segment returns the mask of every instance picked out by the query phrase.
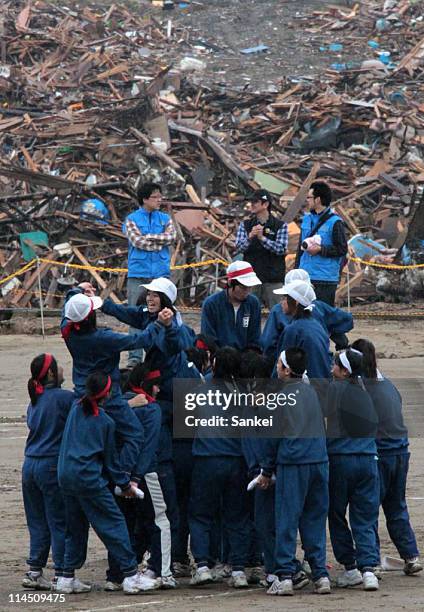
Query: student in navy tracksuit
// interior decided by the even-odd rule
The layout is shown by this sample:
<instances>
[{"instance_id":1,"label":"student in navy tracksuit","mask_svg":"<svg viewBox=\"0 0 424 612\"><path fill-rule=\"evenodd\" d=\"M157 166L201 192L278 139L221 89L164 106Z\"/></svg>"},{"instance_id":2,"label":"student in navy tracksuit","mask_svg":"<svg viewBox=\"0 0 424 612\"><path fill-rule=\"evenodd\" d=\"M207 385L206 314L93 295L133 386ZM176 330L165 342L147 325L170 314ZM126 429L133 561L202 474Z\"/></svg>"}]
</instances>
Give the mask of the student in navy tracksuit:
<instances>
[{"instance_id":1,"label":"student in navy tracksuit","mask_svg":"<svg viewBox=\"0 0 424 612\"><path fill-rule=\"evenodd\" d=\"M175 588L177 584L171 573L171 528L168 513L167 492L162 488L158 468L160 457L164 447L171 447L171 441L162 428L162 410L155 398L160 389L160 371L151 371L147 363L139 363L129 373L123 384L124 398L129 400L137 395L145 396L146 404L135 409L134 411L142 426L144 433L144 443L132 479L138 482L145 495L143 500L118 500L118 504L125 517L133 547L140 563L146 550L150 549L150 556L147 568L143 575L153 579L160 578L159 584L163 588ZM105 590L113 591L122 589L123 576L116 559L109 555L109 566Z\"/></svg>"},{"instance_id":2,"label":"student in navy tracksuit","mask_svg":"<svg viewBox=\"0 0 424 612\"><path fill-rule=\"evenodd\" d=\"M115 429L114 422L99 405L109 397L112 387L112 380L110 375L100 371L92 374L87 378L85 396L74 401L66 423L61 445L58 466L58 476L64 499L66 515L66 536L63 575L58 578L56 590L63 593L83 592L75 587L75 570L82 567L86 559L89 525L91 525L108 550L118 562L124 578L123 589L125 593L132 594L156 588L156 582L138 574L136 557L132 549L125 520L109 488L110 482L120 487L125 496L135 497L135 489L128 475L120 469L115 448Z\"/></svg>"},{"instance_id":3,"label":"student in navy tracksuit","mask_svg":"<svg viewBox=\"0 0 424 612\"><path fill-rule=\"evenodd\" d=\"M336 345L336 350L340 350L348 346L347 332L353 329L353 315L339 308L329 305L325 302L316 299L313 303L314 307L312 311L312 316L322 325ZM274 306L270 312L261 336L261 345L266 355L272 356L276 360L278 356L278 345L281 335L287 326L291 321L291 317L284 312L283 306L281 303ZM295 269L288 272L285 277L285 285L298 280L302 280L310 283L309 273L302 269Z\"/></svg>"},{"instance_id":4,"label":"student in navy tracksuit","mask_svg":"<svg viewBox=\"0 0 424 612\"><path fill-rule=\"evenodd\" d=\"M213 529L215 517L222 507L222 519L229 543L229 563L233 566L229 585L236 587L244 587L248 585L244 570L249 550L249 514L247 494L247 470L242 450L241 440L223 437L215 438L208 437L208 431L204 432L198 429L193 445L194 462L189 510L189 522L192 553L196 564L196 571L190 583L193 586L207 584L213 580L209 565L212 561L211 556L211 533ZM235 390L234 383L240 364L240 356L234 348L226 347L217 351L214 363L214 375L211 388L228 393ZM204 414L208 413L207 406Z\"/></svg>"},{"instance_id":5,"label":"student in navy tracksuit","mask_svg":"<svg viewBox=\"0 0 424 612\"><path fill-rule=\"evenodd\" d=\"M115 422L117 441L120 451L119 459L122 469L129 475L132 471L138 457L142 440L142 431L138 420L129 406L127 401L123 400L120 385L119 361L121 352L140 347L150 349L155 343L166 344L171 351L178 343L177 335L172 325L173 313L165 307L158 316L158 320L151 324L142 332L130 335L116 333L109 329L98 329L96 322L96 311L103 303L100 297L92 297L79 293L69 298L65 304L62 326L62 334L73 359L73 369L72 373L75 393L80 398L85 392L85 382L88 376L95 371L102 370L112 377L112 389L110 398L104 405L104 409Z\"/></svg>"},{"instance_id":6,"label":"student in navy tracksuit","mask_svg":"<svg viewBox=\"0 0 424 612\"><path fill-rule=\"evenodd\" d=\"M375 409L379 418L379 425L377 438L378 462L380 482L380 502L386 518L386 523L389 534L398 551L400 556L405 562L404 571L408 576L422 571L422 565L419 559L419 554L415 535L410 522L406 498L406 487L410 453L408 449L409 445L408 432L403 420L402 407L402 398L392 381L382 375L377 368L376 354L374 345L370 341L360 338L353 343L352 348L361 351L363 355L363 378L365 386L373 401ZM378 524L376 524L376 534L378 539Z\"/></svg>"},{"instance_id":7,"label":"student in navy tracksuit","mask_svg":"<svg viewBox=\"0 0 424 612\"><path fill-rule=\"evenodd\" d=\"M300 588L307 583L306 578L299 580L299 563L296 559L297 533L299 529L303 549L311 568L316 594L330 594L330 583L326 566L326 524L328 509L328 459L324 423L320 404L314 388L302 380L307 364L307 353L299 347L292 347L281 353L277 367L279 379L284 383L283 390L286 400L277 413L278 425L284 437L267 440L261 466L261 474L258 478L258 487L269 488L272 473L276 470L276 490L275 494L276 528L275 573L278 577L267 591L271 595L292 595L294 586Z\"/></svg>"},{"instance_id":8,"label":"student in navy tracksuit","mask_svg":"<svg viewBox=\"0 0 424 612\"><path fill-rule=\"evenodd\" d=\"M251 543L251 549L249 560L248 580L249 584L271 584L275 577L274 573L275 565L274 557L275 541L275 514L274 510L275 492L275 486L270 486L266 490L256 487L249 495L253 504L254 533ZM253 351L247 351L243 354L239 377L246 380L242 391L249 392L259 391L270 377L273 369L273 361ZM242 438L242 449L247 464L249 481L259 475L262 455L263 438L254 436ZM260 417L270 416L265 408L263 412L258 407L256 414ZM265 575L263 570L261 565L264 565Z\"/></svg>"},{"instance_id":9,"label":"student in navy tracksuit","mask_svg":"<svg viewBox=\"0 0 424 612\"><path fill-rule=\"evenodd\" d=\"M31 377L28 382L28 390L31 401L27 410L27 423L29 432L25 448L25 458L22 470L22 488L25 512L30 538L30 552L28 560L29 569L24 578L22 583L25 588L40 590L50 590L52 584L43 575L51 545L56 578L62 575L64 559L65 535L65 514L63 502L57 478L57 465L60 445L65 424L74 396L72 392L60 388L63 381L63 370L51 354L45 353L35 357L31 363Z\"/></svg>"},{"instance_id":10,"label":"student in navy tracksuit","mask_svg":"<svg viewBox=\"0 0 424 612\"><path fill-rule=\"evenodd\" d=\"M158 337L146 351L146 357L152 369L160 369L163 374L159 399L172 401L173 385L171 381L175 378L184 378L192 376L192 372L187 373L188 361L184 351L194 345L195 335L193 330L182 322L181 317L174 306L177 295L177 288L168 278L158 278L143 286L147 291L145 305L133 306L118 305L107 299L103 304L102 309L104 313L115 317L120 321L126 323L135 329L148 329L158 318L160 312L165 308L170 310L174 315L172 322L173 332L177 342L171 345L164 337Z\"/></svg>"},{"instance_id":11,"label":"student in navy tracksuit","mask_svg":"<svg viewBox=\"0 0 424 612\"><path fill-rule=\"evenodd\" d=\"M379 507L379 481L375 438L377 433L378 419L372 400L363 385L360 375L362 371L362 354L356 351L349 349L336 355L333 371L334 380L329 386L326 406L327 426L327 446L330 462L330 473L329 490L330 494L329 527L332 546L336 560L346 569L338 579L338 585L343 587L354 586L362 583L365 590L378 590L378 580L374 572L379 563L379 548L375 533L375 525L378 519ZM350 530L346 517L348 507Z\"/></svg>"},{"instance_id":12,"label":"student in navy tracksuit","mask_svg":"<svg viewBox=\"0 0 424 612\"><path fill-rule=\"evenodd\" d=\"M278 290L283 296L283 311L292 318L292 322L287 327L281 337L278 348L279 353L294 346L303 349L308 356L307 375L319 390L325 387L325 381L331 377L331 356L329 350L329 340L327 332L312 316L311 311L314 307L315 293L311 285L304 281L294 281Z\"/></svg>"},{"instance_id":13,"label":"student in navy tracksuit","mask_svg":"<svg viewBox=\"0 0 424 612\"><path fill-rule=\"evenodd\" d=\"M172 450L177 499L179 521L178 526L178 532L172 542L173 571L175 576L184 577L191 576L190 565L188 554L189 529L188 520L188 509L190 494L193 463L192 448L193 439L181 438L172 438ZM210 337L199 333L195 340L194 347L186 352L189 361L193 361L200 375L206 379L210 379L212 375L212 364L217 348L215 341Z\"/></svg>"},{"instance_id":14,"label":"student in navy tracksuit","mask_svg":"<svg viewBox=\"0 0 424 612\"><path fill-rule=\"evenodd\" d=\"M212 337L219 347L230 346L242 351L249 346L259 346L260 340L260 328L261 324L260 303L256 296L251 295L252 287L262 284L250 264L244 261L234 261L227 269L227 286L224 290L214 294L205 299L202 306L201 327L202 334Z\"/></svg>"}]
</instances>

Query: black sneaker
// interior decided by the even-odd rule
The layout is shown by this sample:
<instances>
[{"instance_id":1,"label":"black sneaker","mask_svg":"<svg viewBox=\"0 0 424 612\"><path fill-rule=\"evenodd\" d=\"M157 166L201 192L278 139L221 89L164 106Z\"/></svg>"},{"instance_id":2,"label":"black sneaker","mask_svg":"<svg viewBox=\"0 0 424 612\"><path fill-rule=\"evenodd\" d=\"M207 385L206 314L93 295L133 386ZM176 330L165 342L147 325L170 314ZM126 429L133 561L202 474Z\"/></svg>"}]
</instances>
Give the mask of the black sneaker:
<instances>
[{"instance_id":1,"label":"black sneaker","mask_svg":"<svg viewBox=\"0 0 424 612\"><path fill-rule=\"evenodd\" d=\"M292 580L293 582L293 589L295 590L299 590L303 588L308 585L310 581L306 573L302 570L300 570L294 575Z\"/></svg>"}]
</instances>

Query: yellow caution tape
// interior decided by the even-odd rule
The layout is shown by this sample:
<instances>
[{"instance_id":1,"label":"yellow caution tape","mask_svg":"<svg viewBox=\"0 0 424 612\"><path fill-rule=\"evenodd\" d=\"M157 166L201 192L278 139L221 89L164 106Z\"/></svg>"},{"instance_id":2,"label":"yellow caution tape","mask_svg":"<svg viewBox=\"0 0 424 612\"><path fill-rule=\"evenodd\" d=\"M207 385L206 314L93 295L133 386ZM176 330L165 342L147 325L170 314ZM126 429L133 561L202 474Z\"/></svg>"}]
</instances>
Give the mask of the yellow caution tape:
<instances>
[{"instance_id":1,"label":"yellow caution tape","mask_svg":"<svg viewBox=\"0 0 424 612\"><path fill-rule=\"evenodd\" d=\"M127 273L129 269L125 268L113 268L98 266L87 265L67 263L53 260L40 258L40 261L48 263L55 265L77 269L86 270L93 270L101 272L118 273ZM228 265L228 262L220 259L212 259L205 261L197 262L189 264L184 264L175 266L171 266L171 270L191 268L201 267L208 266L213 264L217 264Z\"/></svg>"},{"instance_id":2,"label":"yellow caution tape","mask_svg":"<svg viewBox=\"0 0 424 612\"><path fill-rule=\"evenodd\" d=\"M36 259L33 259L24 266L17 271L4 278L0 280L0 285L5 283L22 274L23 274L31 268L36 264Z\"/></svg>"},{"instance_id":3,"label":"yellow caution tape","mask_svg":"<svg viewBox=\"0 0 424 612\"><path fill-rule=\"evenodd\" d=\"M113 268L98 266L68 263L43 258L39 258L39 261L53 265L82 270L93 270L101 272L118 273L128 273L128 268ZM210 260L188 264L183 264L171 267L172 270L194 268L208 266L214 264L221 264L227 266L229 262L219 259L212 259ZM33 259L24 266L12 274L0 280L0 285L5 283L14 278L23 274L34 266L35 266L37 260Z\"/></svg>"},{"instance_id":4,"label":"yellow caution tape","mask_svg":"<svg viewBox=\"0 0 424 612\"><path fill-rule=\"evenodd\" d=\"M349 257L349 260L355 262L360 263L367 266L371 266L381 268L396 270L404 270L411 269L424 268L424 264L399 265L401 264L386 264L375 262L364 260L360 258L354 257Z\"/></svg>"},{"instance_id":5,"label":"yellow caution tape","mask_svg":"<svg viewBox=\"0 0 424 612\"><path fill-rule=\"evenodd\" d=\"M92 270L100 272L115 273L128 273L128 268L116 268L88 265L68 263L44 258L39 258L40 262L48 263L54 265L82 270ZM403 265L395 264L386 264L364 260L356 257L349 257L349 260L363 265L386 269L397 270L417 269L424 268L424 263L420 264ZM211 260L173 266L172 265L171 270L187 269L192 268L203 267L215 264L220 264L226 266L230 263L220 259L209 259ZM34 266L37 260L33 259L24 266L15 272L0 280L0 286L14 278L23 274Z\"/></svg>"}]
</instances>

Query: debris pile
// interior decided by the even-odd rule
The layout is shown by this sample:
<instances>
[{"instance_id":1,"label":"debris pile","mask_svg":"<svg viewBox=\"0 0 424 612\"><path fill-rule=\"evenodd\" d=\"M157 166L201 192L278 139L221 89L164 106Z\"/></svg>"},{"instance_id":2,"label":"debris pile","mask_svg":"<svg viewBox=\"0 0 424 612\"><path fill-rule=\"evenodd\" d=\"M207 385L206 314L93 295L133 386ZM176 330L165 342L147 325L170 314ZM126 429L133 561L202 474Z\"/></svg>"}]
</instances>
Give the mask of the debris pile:
<instances>
[{"instance_id":1,"label":"debris pile","mask_svg":"<svg viewBox=\"0 0 424 612\"><path fill-rule=\"evenodd\" d=\"M373 58L357 63L333 63L318 77L286 77L277 81L272 91L253 91L243 83L238 86L201 78L207 60L196 32L145 2L136 11L119 5L71 8L46 2L0 2L1 63L0 68L0 186L0 260L6 277L37 255L41 258L40 273L44 304L51 308L58 306L68 285L93 277L102 294L118 301L125 299L125 276L107 270L126 267L127 242L122 233L122 220L136 207L135 196L138 183L150 180L163 184L166 209L172 214L179 236L171 259L183 304L199 304L223 274L219 263L187 268L193 263L230 260L235 254L235 230L247 213L246 204L253 189L261 186L275 195L275 210L291 225L288 264L292 266L299 233L298 220L310 184L316 177L327 181L333 189L336 210L347 223L354 257L386 263L424 263L424 28L421 3L408 0L365 1L351 9L334 7L313 13L312 40L322 45L325 31L329 47L354 49L357 40L365 42ZM402 273L367 269L352 258L345 270L338 294L340 301L347 296L346 273L349 269L351 297L361 300L376 299L376 288L382 294L424 292L424 281L419 268ZM38 272L34 267L0 286L2 307L38 306ZM330 35L343 33L343 43L335 43ZM101 270L83 269L90 264Z\"/></svg>"}]
</instances>

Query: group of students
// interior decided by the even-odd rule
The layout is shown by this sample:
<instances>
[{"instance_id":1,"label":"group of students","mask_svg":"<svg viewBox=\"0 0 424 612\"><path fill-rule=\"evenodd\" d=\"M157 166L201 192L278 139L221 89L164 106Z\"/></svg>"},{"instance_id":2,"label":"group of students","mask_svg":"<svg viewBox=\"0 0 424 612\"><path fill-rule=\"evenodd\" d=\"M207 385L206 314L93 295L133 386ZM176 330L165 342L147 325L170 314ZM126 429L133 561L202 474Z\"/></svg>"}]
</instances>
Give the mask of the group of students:
<instances>
[{"instance_id":1,"label":"group of students","mask_svg":"<svg viewBox=\"0 0 424 612\"><path fill-rule=\"evenodd\" d=\"M69 593L87 592L91 587L74 576L86 561L90 525L108 550L108 565L105 590L134 594L158 588L176 588L178 578L191 575L190 585L197 586L228 578L230 586L241 589L251 583L262 584L270 595L288 595L312 582L319 595L331 592L326 562L326 519L335 558L344 568L336 583L343 587L363 584L364 590L377 590L379 565L378 514L382 504L390 536L405 562L405 574L415 574L422 569L405 499L409 455L407 431L403 423L401 398L394 384L378 372L374 346L368 340L357 340L350 348L345 334L353 328L352 315L315 299L315 292L304 269L289 272L281 289L282 301L273 308L261 334L259 301L249 292L258 280L248 262L234 262L227 270L227 288L204 301L200 335L184 324L174 305L178 291L170 279L160 277L142 286L147 291L139 306L124 306L99 298L87 282L69 292L63 310L62 335L72 359L73 392L62 389L63 371L52 354L41 354L32 361L27 419L29 429L22 475L23 497L30 538L29 570L23 580L23 587ZM177 378L193 378L193 389L204 385L235 390L256 380L278 378L283 394L295 393L296 404L286 406L276 413L284 435L267 439L251 434L238 438L196 432L194 440L173 438L173 381ZM126 335L96 326L98 309L137 330ZM125 372L119 369L121 352L144 349L146 359ZM50 581L43 574L51 547L56 576ZM304 553L303 562L296 557L298 531ZM339 349L333 360L330 350L330 335Z\"/></svg>"}]
</instances>

